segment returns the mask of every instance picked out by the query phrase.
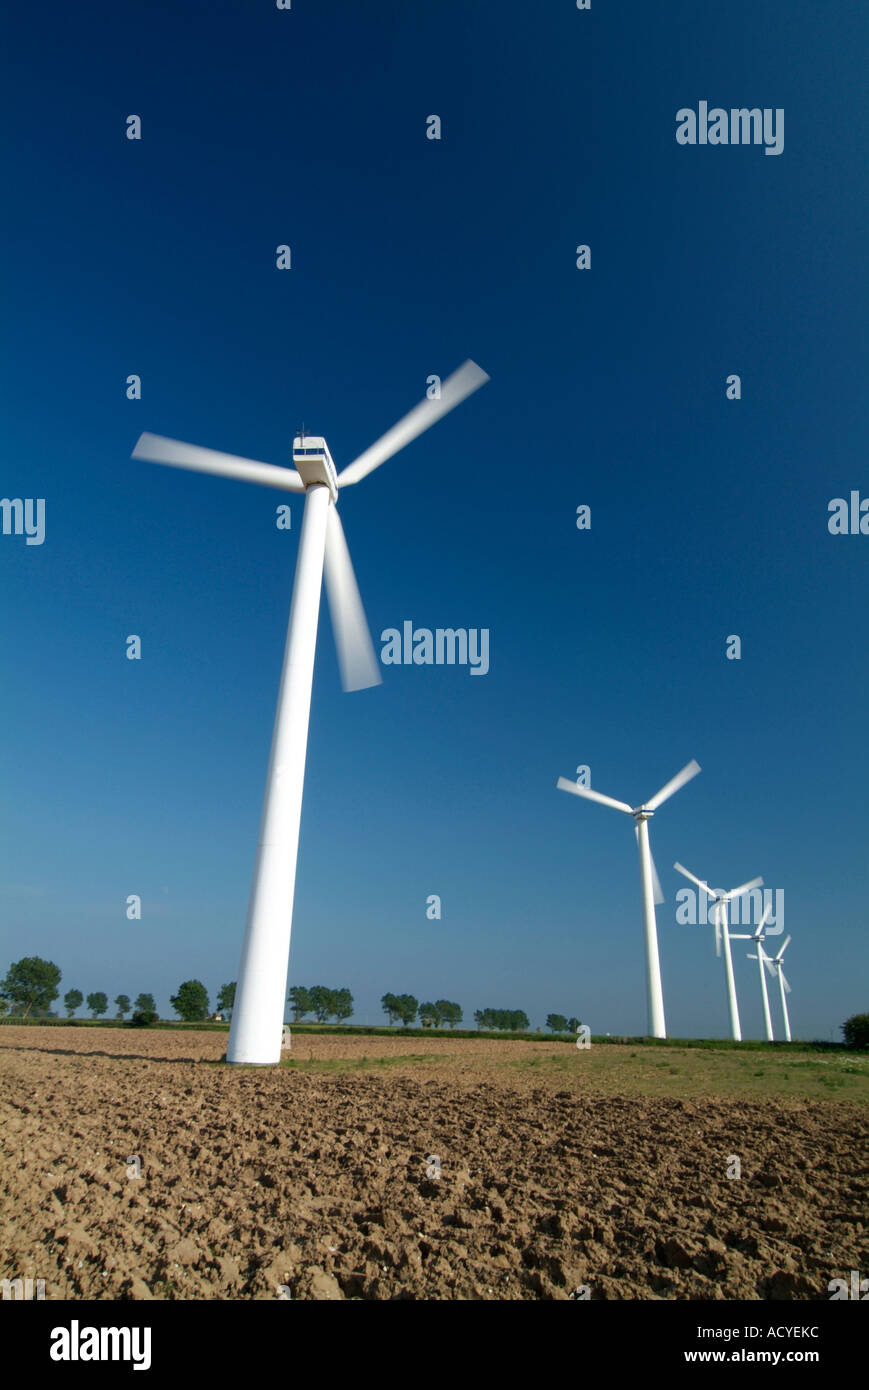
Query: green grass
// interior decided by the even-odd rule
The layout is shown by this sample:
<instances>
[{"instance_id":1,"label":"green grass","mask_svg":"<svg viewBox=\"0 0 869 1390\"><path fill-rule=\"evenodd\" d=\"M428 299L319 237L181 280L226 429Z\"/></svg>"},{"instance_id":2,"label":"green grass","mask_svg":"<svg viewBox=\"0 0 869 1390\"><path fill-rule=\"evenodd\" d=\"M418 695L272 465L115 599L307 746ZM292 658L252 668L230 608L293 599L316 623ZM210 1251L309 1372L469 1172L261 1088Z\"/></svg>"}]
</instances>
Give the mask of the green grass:
<instances>
[{"instance_id":1,"label":"green grass","mask_svg":"<svg viewBox=\"0 0 869 1390\"><path fill-rule=\"evenodd\" d=\"M833 1097L869 1104L869 1057L845 1052L822 1058L795 1044L781 1053L768 1046L763 1067L758 1069L756 1048L746 1053L713 1045L688 1047L673 1042L666 1059L649 1052L605 1048L505 1059L503 1065L519 1072L574 1080L578 1094L673 1096L687 1099L708 1096L742 1096L753 1099L829 1099Z\"/></svg>"}]
</instances>

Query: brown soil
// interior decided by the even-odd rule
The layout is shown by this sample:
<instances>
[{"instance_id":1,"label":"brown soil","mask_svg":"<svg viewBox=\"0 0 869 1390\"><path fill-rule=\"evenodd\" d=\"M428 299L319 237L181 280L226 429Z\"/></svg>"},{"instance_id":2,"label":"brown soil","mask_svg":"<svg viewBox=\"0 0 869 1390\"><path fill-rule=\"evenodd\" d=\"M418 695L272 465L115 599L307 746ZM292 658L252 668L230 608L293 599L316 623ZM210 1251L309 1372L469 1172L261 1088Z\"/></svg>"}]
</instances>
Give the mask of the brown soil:
<instances>
[{"instance_id":1,"label":"brown soil","mask_svg":"<svg viewBox=\"0 0 869 1390\"><path fill-rule=\"evenodd\" d=\"M424 1057L334 1074L288 1069L229 1069L219 1065L226 1034L0 1027L2 1192L0 1196L0 1274L45 1279L46 1298L277 1298L282 1285L293 1299L566 1299L587 1284L592 1298L828 1299L828 1280L869 1268L866 1220L867 1108L844 1101L711 1099L592 1094L582 1075L523 1072L520 1059L559 1049L558 1043L294 1035L296 1062ZM729 1155L740 1157L741 1177L727 1178ZM141 1178L127 1177L130 1155L141 1158Z\"/></svg>"}]
</instances>

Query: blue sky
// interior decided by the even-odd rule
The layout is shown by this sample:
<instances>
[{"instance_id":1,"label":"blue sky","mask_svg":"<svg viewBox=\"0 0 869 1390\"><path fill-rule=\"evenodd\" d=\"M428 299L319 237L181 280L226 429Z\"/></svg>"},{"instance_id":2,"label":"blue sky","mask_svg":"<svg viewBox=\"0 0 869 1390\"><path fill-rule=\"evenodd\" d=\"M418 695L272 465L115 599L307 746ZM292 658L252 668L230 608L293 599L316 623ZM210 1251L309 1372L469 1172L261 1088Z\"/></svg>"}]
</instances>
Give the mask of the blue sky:
<instances>
[{"instance_id":1,"label":"blue sky","mask_svg":"<svg viewBox=\"0 0 869 1390\"><path fill-rule=\"evenodd\" d=\"M0 969L26 953L55 959L68 989L153 992L163 1013L180 980L199 976L212 992L237 974L303 499L130 460L140 430L285 464L296 427L325 434L339 470L424 395L426 379L472 357L492 375L488 386L343 498L341 511L373 636L393 626L488 628L491 667L483 678L460 667L385 667L381 688L343 696L324 602L315 677L289 981L351 987L359 1021L379 1022L384 991L527 1011L537 1026L551 1010L579 1015L597 1032L644 1032L646 1024L639 872L630 820L555 791L556 778L588 764L595 789L638 804L694 756L704 769L652 822L652 845L668 902L657 912L669 1033L725 1036L727 999L709 928L676 925L677 858L721 888L755 876L784 893L794 1036L836 1038L841 1020L867 1008L866 635L869 537L828 534L829 499L868 491L865 12L780 0L724 6L482 3L248 3L71 9L54 1L10 16L4 85L7 116L3 496L46 499L44 544L0 534ZM676 111L700 103L785 109L784 151L676 144ZM739 947L736 967L745 1036L762 1031L756 975ZM276 530L275 506L290 500L292 530ZM142 141L124 138L128 114L142 116ZM142 661L125 659L127 634L142 637ZM728 374L741 375L742 400L724 399ZM128 374L142 376L142 400L125 399ZM292 270L274 268L280 243L292 246ZM142 921L124 915L130 893L142 895ZM725 659L728 635L741 635L742 660ZM442 117L442 140L425 138L430 113ZM591 270L575 269L579 243L591 246ZM576 530L578 505L591 506L591 530ZM442 897L442 920L425 916L432 893Z\"/></svg>"}]
</instances>

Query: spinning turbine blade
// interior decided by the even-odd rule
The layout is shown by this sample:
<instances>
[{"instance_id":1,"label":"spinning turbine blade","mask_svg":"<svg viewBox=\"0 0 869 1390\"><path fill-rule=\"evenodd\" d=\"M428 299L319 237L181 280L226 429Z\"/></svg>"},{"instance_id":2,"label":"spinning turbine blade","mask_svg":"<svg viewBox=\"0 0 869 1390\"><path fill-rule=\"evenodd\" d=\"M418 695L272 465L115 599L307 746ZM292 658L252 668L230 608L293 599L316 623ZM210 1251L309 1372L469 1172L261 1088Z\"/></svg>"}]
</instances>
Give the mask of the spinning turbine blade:
<instances>
[{"instance_id":1,"label":"spinning turbine blade","mask_svg":"<svg viewBox=\"0 0 869 1390\"><path fill-rule=\"evenodd\" d=\"M305 485L295 470L224 453L145 432L140 437L132 453L131 457L169 466L192 470L301 493L305 491Z\"/></svg>"},{"instance_id":2,"label":"spinning turbine blade","mask_svg":"<svg viewBox=\"0 0 869 1390\"><path fill-rule=\"evenodd\" d=\"M490 379L474 361L468 360L441 384L440 399L425 399L338 474L339 487L356 483L403 448Z\"/></svg>"},{"instance_id":3,"label":"spinning turbine blade","mask_svg":"<svg viewBox=\"0 0 869 1390\"><path fill-rule=\"evenodd\" d=\"M701 771L700 765L693 759L644 805L650 810L654 811L684 785Z\"/></svg>"},{"instance_id":4,"label":"spinning turbine blade","mask_svg":"<svg viewBox=\"0 0 869 1390\"><path fill-rule=\"evenodd\" d=\"M759 947L764 965L769 975L774 979L776 975L776 969L773 960Z\"/></svg>"},{"instance_id":5,"label":"spinning turbine blade","mask_svg":"<svg viewBox=\"0 0 869 1390\"><path fill-rule=\"evenodd\" d=\"M662 905L665 901L665 899L656 868L653 856L650 847L649 852L649 857L652 876L654 901L656 905ZM639 827L635 825L635 835L639 845Z\"/></svg>"},{"instance_id":6,"label":"spinning turbine blade","mask_svg":"<svg viewBox=\"0 0 869 1390\"><path fill-rule=\"evenodd\" d=\"M727 894L728 899L741 896L747 892L757 887L762 886L764 881L762 877L758 877L740 886L729 891Z\"/></svg>"},{"instance_id":7,"label":"spinning turbine blade","mask_svg":"<svg viewBox=\"0 0 869 1390\"><path fill-rule=\"evenodd\" d=\"M788 944L792 938L788 934L778 953L774 958L776 962L780 961Z\"/></svg>"},{"instance_id":8,"label":"spinning turbine blade","mask_svg":"<svg viewBox=\"0 0 869 1390\"><path fill-rule=\"evenodd\" d=\"M786 993L791 993L791 988L784 974L783 970L780 969L779 972L781 982Z\"/></svg>"},{"instance_id":9,"label":"spinning turbine blade","mask_svg":"<svg viewBox=\"0 0 869 1390\"><path fill-rule=\"evenodd\" d=\"M579 787L576 782L560 776L556 784L558 788L572 793L583 798L595 801L633 815L633 808L626 803L615 800L586 787Z\"/></svg>"},{"instance_id":10,"label":"spinning turbine blade","mask_svg":"<svg viewBox=\"0 0 869 1390\"><path fill-rule=\"evenodd\" d=\"M380 684L382 679L370 635L342 524L334 505L330 505L327 524L324 574L343 687L347 692Z\"/></svg>"},{"instance_id":11,"label":"spinning turbine blade","mask_svg":"<svg viewBox=\"0 0 869 1390\"><path fill-rule=\"evenodd\" d=\"M715 895L705 882L701 881L692 874L682 865L677 860L673 867L687 878L693 882L705 892L710 897L715 897Z\"/></svg>"},{"instance_id":12,"label":"spinning turbine blade","mask_svg":"<svg viewBox=\"0 0 869 1390\"><path fill-rule=\"evenodd\" d=\"M770 901L765 908L754 934L754 940L762 939L764 927L772 911L772 904Z\"/></svg>"}]
</instances>

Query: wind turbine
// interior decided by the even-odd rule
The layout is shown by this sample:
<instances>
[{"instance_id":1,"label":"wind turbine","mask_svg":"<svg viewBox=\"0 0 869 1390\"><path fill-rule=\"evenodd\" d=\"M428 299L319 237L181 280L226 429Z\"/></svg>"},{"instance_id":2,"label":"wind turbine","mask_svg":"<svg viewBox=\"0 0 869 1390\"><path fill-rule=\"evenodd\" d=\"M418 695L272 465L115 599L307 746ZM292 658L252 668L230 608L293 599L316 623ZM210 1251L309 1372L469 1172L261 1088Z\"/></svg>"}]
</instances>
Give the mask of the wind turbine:
<instances>
[{"instance_id":1,"label":"wind turbine","mask_svg":"<svg viewBox=\"0 0 869 1390\"><path fill-rule=\"evenodd\" d=\"M721 957L723 940L729 1011L732 1038L737 1041L741 1041L741 1031L730 943L731 939L728 928L728 904L734 898L739 897L756 887L763 886L763 877L758 877L728 892L716 892L710 889L706 883L698 879L680 864L676 861L674 868L698 886L713 900L712 919L715 926L716 955Z\"/></svg>"},{"instance_id":2,"label":"wind turbine","mask_svg":"<svg viewBox=\"0 0 869 1390\"><path fill-rule=\"evenodd\" d=\"M300 434L292 441L295 470L243 458L143 432L131 457L306 494L254 871L227 1051L228 1063L270 1065L280 1060L304 775L321 588L324 573L344 690L357 690L380 683L381 678L337 506L339 489L363 479L490 379L482 369L469 359L442 383L438 400L426 398L338 474L324 438Z\"/></svg>"},{"instance_id":3,"label":"wind turbine","mask_svg":"<svg viewBox=\"0 0 869 1390\"><path fill-rule=\"evenodd\" d=\"M785 940L776 956L770 960L766 958L769 962L770 973L778 976L786 1041L791 1042L791 1033L786 999L786 995L791 992L791 988L784 974L781 962L785 951L791 939L790 934Z\"/></svg>"},{"instance_id":4,"label":"wind turbine","mask_svg":"<svg viewBox=\"0 0 869 1390\"><path fill-rule=\"evenodd\" d=\"M736 939L749 940L757 945L757 956L749 952L747 958L758 961L759 972L764 1018L767 1041L774 1041L764 965L772 974L771 965L771 959L764 952L762 943L765 939L764 927L772 911L771 901L766 907L756 929L753 934L730 934L731 941Z\"/></svg>"},{"instance_id":5,"label":"wind turbine","mask_svg":"<svg viewBox=\"0 0 869 1390\"><path fill-rule=\"evenodd\" d=\"M648 821L658 808L701 770L696 760L692 760L648 801L636 807L601 794L564 777L558 777L558 788L629 814L634 818L641 870L645 933L648 1019L652 1037L666 1038L666 1031L655 913L655 904L664 903L664 898L651 853L648 829Z\"/></svg>"}]
</instances>

